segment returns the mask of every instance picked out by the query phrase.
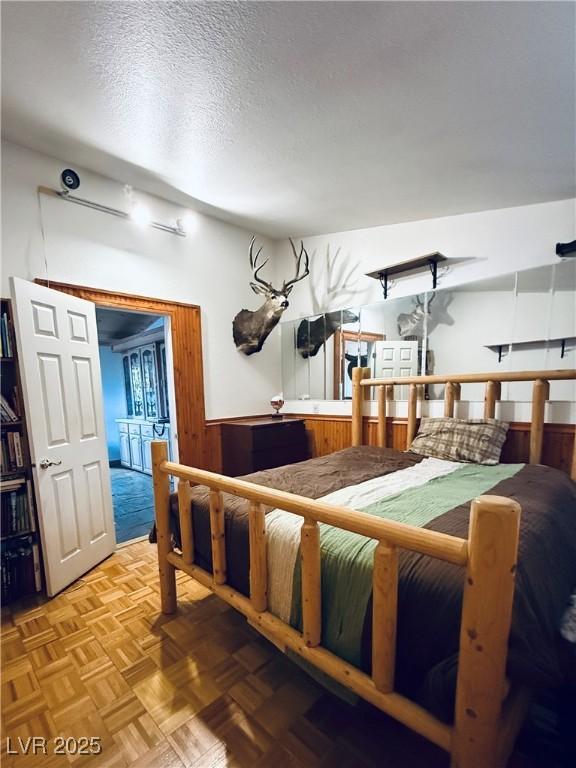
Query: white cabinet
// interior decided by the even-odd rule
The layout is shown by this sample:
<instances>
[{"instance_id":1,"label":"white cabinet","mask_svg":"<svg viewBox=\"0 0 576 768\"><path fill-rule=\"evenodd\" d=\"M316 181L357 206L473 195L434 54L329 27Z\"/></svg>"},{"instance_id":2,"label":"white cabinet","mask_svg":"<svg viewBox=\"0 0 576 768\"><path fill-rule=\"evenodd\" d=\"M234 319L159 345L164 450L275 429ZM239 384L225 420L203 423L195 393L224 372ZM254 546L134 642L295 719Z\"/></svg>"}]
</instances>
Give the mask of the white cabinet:
<instances>
[{"instance_id":1,"label":"white cabinet","mask_svg":"<svg viewBox=\"0 0 576 768\"><path fill-rule=\"evenodd\" d=\"M142 440L143 462L143 471L149 474L152 474L152 467L151 448L152 438L147 437L143 437Z\"/></svg>"},{"instance_id":2,"label":"white cabinet","mask_svg":"<svg viewBox=\"0 0 576 768\"><path fill-rule=\"evenodd\" d=\"M140 435L130 434L130 441L131 468L140 471L143 469L142 456L142 443Z\"/></svg>"},{"instance_id":3,"label":"white cabinet","mask_svg":"<svg viewBox=\"0 0 576 768\"><path fill-rule=\"evenodd\" d=\"M127 419L118 421L121 461L120 465L152 475L151 444L153 440L162 440L168 442L168 455L171 456L169 437L170 437L170 428L168 424L137 422Z\"/></svg>"},{"instance_id":4,"label":"white cabinet","mask_svg":"<svg viewBox=\"0 0 576 768\"><path fill-rule=\"evenodd\" d=\"M122 466L129 467L131 466L130 445L130 440L129 435L125 432L120 432L119 436L120 452L120 462Z\"/></svg>"}]
</instances>

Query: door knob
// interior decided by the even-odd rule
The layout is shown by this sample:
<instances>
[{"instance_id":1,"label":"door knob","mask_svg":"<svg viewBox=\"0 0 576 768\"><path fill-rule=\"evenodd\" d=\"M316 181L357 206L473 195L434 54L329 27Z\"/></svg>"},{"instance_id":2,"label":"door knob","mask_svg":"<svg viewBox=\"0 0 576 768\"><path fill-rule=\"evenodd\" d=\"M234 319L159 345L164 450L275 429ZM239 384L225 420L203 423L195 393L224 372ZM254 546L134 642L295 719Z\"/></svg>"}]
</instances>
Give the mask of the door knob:
<instances>
[{"instance_id":1,"label":"door knob","mask_svg":"<svg viewBox=\"0 0 576 768\"><path fill-rule=\"evenodd\" d=\"M39 463L39 467L42 469L46 469L52 466L58 466L62 464L62 461L52 461L46 458L42 458Z\"/></svg>"}]
</instances>

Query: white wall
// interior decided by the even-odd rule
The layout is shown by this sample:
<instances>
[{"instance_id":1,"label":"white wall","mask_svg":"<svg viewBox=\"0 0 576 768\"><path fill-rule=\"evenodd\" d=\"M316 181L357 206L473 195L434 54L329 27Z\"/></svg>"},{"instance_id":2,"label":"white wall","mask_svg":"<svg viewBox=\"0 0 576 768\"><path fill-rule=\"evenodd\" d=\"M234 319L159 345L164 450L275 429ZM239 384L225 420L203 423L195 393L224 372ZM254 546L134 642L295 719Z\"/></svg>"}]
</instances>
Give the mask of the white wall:
<instances>
[{"instance_id":1,"label":"white wall","mask_svg":"<svg viewBox=\"0 0 576 768\"><path fill-rule=\"evenodd\" d=\"M308 237L303 239L311 258L311 279L295 286L284 320L288 320L327 310L361 305L383 300L380 284L364 274L390 264L438 250L450 259L460 259L440 278L439 287L444 288L546 264L558 263L554 244L576 239L576 199L505 209ZM398 279L390 291L390 299L409 295L431 289L431 279L427 272L417 275ZM279 242L276 247L277 280L289 276L293 269L293 258L288 242ZM305 405L306 412L339 413L350 411L350 404L311 402ZM285 411L303 412L303 403L296 401L287 401ZM338 283L337 276L351 272L352 276L345 284ZM332 278L327 280L326 265L329 260L333 265Z\"/></svg>"},{"instance_id":2,"label":"white wall","mask_svg":"<svg viewBox=\"0 0 576 768\"><path fill-rule=\"evenodd\" d=\"M378 281L365 277L366 273L396 262L439 251L450 259L467 259L454 265L438 284L442 288L558 261L555 252L555 243L576 240L576 199L540 204L341 232L303 238L310 257L314 290L324 302L322 307L313 306L312 284L308 280L296 285L290 298L290 306L282 319L286 320L326 310L370 303L382 300L382 292ZM327 298L325 270L327 248L332 258L340 248L334 273L338 273L338 264L354 272L347 289L336 290ZM424 273L413 277L400 278L390 292L390 298L417 293L431 288L430 274ZM278 280L292 274L293 259L288 242L282 241L275 246L278 256L275 262Z\"/></svg>"},{"instance_id":3,"label":"white wall","mask_svg":"<svg viewBox=\"0 0 576 768\"><path fill-rule=\"evenodd\" d=\"M126 403L122 355L113 352L110 346L99 345L99 353L104 402L104 413L109 461L120 460L119 428L115 420L126 416Z\"/></svg>"},{"instance_id":4,"label":"white wall","mask_svg":"<svg viewBox=\"0 0 576 768\"><path fill-rule=\"evenodd\" d=\"M201 214L193 214L194 231L185 239L149 228L139 229L133 223L37 194L38 184L57 188L60 173L67 163L4 141L2 151L2 295L9 295L9 276L14 275L27 279L46 276L53 280L201 305L202 310L203 350L207 418L256 414L268 411L270 397L280 389L280 329L270 336L261 352L249 357L237 352L232 339L232 319L241 308L255 309L260 301L249 288L250 273L247 256L251 233ZM82 177L78 195L119 208L127 209L122 184L76 167ZM142 194L140 198L150 207L154 219L170 223L186 212L171 203ZM261 237L265 249L272 255L271 242ZM42 237L40 211L42 215L45 243Z\"/></svg>"}]
</instances>

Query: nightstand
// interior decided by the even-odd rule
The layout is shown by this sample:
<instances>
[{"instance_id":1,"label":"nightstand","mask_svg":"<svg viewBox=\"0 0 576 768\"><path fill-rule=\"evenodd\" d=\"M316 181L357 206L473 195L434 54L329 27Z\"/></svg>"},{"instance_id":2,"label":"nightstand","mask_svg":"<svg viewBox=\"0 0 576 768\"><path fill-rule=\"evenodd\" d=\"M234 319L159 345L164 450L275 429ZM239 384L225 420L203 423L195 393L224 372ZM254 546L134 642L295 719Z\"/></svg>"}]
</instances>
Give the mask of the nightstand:
<instances>
[{"instance_id":1,"label":"nightstand","mask_svg":"<svg viewBox=\"0 0 576 768\"><path fill-rule=\"evenodd\" d=\"M304 419L271 418L267 419L249 419L221 424L223 473L232 476L244 475L259 471L305 460L310 457Z\"/></svg>"}]
</instances>

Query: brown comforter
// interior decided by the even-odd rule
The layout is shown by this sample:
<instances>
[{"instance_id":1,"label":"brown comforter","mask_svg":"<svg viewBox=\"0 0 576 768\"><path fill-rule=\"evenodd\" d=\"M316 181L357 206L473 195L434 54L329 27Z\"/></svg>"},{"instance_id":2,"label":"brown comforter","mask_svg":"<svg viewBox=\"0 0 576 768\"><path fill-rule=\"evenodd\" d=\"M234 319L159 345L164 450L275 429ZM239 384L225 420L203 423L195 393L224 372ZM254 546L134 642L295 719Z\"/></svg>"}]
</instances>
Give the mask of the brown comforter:
<instances>
[{"instance_id":1,"label":"brown comforter","mask_svg":"<svg viewBox=\"0 0 576 768\"><path fill-rule=\"evenodd\" d=\"M576 579L576 485L561 471L538 465L527 465L514 476L497 484L489 493L515 498L522 506L518 570L507 672L512 681L534 687L562 685L566 673L560 662L558 650L560 621ZM400 567L396 688L447 718L452 710L464 569L420 554L403 551ZM242 478L257 484L296 493L316 499L334 491L417 464L421 459L418 455L373 447L356 447L293 465L251 474ZM249 591L248 528L247 504L244 500L225 494L226 540L228 583L247 596ZM211 571L211 551L207 489L194 488L192 507L196 564ZM466 503L438 517L424 527L461 537L467 537L470 504ZM363 668L370 670L371 609L369 605L363 631ZM173 529L178 540L177 500L173 495L171 502Z\"/></svg>"}]
</instances>

